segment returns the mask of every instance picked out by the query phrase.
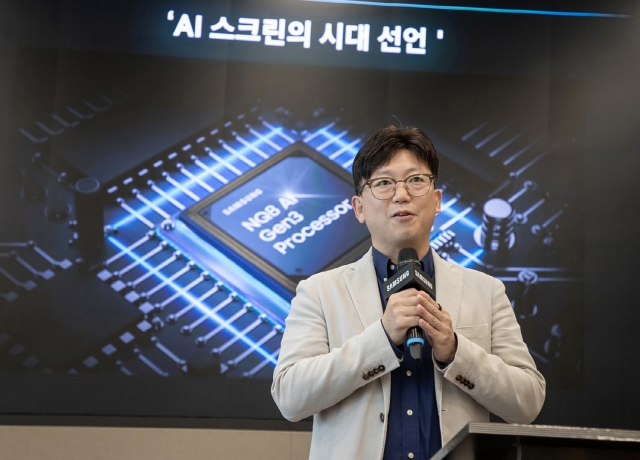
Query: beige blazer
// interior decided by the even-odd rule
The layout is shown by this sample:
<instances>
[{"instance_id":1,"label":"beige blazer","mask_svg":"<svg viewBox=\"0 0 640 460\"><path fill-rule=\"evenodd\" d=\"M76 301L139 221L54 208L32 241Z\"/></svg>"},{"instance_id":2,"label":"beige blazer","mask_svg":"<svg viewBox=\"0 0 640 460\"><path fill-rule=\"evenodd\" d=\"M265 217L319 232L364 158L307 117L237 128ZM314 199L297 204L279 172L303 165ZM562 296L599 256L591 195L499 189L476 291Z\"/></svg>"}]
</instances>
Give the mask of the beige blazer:
<instances>
[{"instance_id":1,"label":"beige blazer","mask_svg":"<svg viewBox=\"0 0 640 460\"><path fill-rule=\"evenodd\" d=\"M300 283L288 317L272 385L272 395L285 418L294 422L314 414L314 420L310 458L319 460L336 459L381 459L384 451L391 387L391 371L399 367L399 362L390 345L381 323L382 309L371 250L355 263L315 275ZM443 446L470 421L489 421L489 411L512 423L530 423L539 413L545 398L545 380L537 370L525 344L503 284L490 276L443 261L434 251L434 258L437 300L450 314L459 341L454 361L444 371L434 365L435 384ZM370 378L364 378L372 370L378 371Z\"/></svg>"}]
</instances>

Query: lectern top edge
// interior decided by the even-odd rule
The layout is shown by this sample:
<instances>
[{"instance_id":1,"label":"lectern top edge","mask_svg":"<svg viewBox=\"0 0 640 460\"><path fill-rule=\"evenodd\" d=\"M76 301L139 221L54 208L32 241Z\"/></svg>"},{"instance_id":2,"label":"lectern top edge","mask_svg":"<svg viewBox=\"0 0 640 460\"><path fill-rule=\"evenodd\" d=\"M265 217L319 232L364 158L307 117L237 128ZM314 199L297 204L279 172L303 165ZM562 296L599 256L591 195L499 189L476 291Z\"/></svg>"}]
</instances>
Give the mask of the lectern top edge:
<instances>
[{"instance_id":1,"label":"lectern top edge","mask_svg":"<svg viewBox=\"0 0 640 460\"><path fill-rule=\"evenodd\" d=\"M463 431L469 434L488 434L543 437L600 440L630 442L640 442L640 431L630 430L597 428L553 425L533 425L479 422L470 422Z\"/></svg>"},{"instance_id":2,"label":"lectern top edge","mask_svg":"<svg viewBox=\"0 0 640 460\"><path fill-rule=\"evenodd\" d=\"M503 423L477 422L470 422L457 435L430 459L439 460L446 459L457 447L466 442L467 438L479 436L495 439L503 437L537 439L536 444L555 444L559 442L565 445L586 445L594 442L610 445L614 443L618 444L625 443L633 450L640 450L640 431L568 426L511 424Z\"/></svg>"}]
</instances>

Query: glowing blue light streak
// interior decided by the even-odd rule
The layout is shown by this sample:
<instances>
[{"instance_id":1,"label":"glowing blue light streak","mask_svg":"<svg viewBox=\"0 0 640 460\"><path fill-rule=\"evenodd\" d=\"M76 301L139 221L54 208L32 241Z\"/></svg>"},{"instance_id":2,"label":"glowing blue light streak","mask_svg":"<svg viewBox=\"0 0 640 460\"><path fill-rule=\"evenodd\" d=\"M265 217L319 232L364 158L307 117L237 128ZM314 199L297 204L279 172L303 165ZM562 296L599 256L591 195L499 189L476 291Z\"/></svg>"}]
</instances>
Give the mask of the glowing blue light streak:
<instances>
[{"instance_id":1,"label":"glowing blue light streak","mask_svg":"<svg viewBox=\"0 0 640 460\"><path fill-rule=\"evenodd\" d=\"M310 145L310 141L319 135L325 132L325 130L330 128L336 125L336 121L333 121L327 125L317 130L312 133L310 133L303 138L304 142Z\"/></svg>"},{"instance_id":2,"label":"glowing blue light streak","mask_svg":"<svg viewBox=\"0 0 640 460\"><path fill-rule=\"evenodd\" d=\"M319 150L323 150L327 147L333 144L334 144L347 134L348 134L348 130L344 130L341 132L331 137L316 148Z\"/></svg>"},{"instance_id":3,"label":"glowing blue light streak","mask_svg":"<svg viewBox=\"0 0 640 460\"><path fill-rule=\"evenodd\" d=\"M468 266L471 262L475 262L472 258L479 259L480 257L484 252L485 251L481 248L472 253L472 257L468 257L463 261L458 265L460 265L464 267L468 267Z\"/></svg>"},{"instance_id":4,"label":"glowing blue light streak","mask_svg":"<svg viewBox=\"0 0 640 460\"><path fill-rule=\"evenodd\" d=\"M245 336L241 336L241 332L229 323L225 328L235 336L236 336L250 348L254 348L262 357L269 361L275 366L277 362L272 356L270 352L257 345L256 342ZM209 317L219 324L224 324L226 320L212 311L190 294L185 292L182 297L197 307L200 312ZM138 261L139 265L150 271L155 268L145 261L139 261L142 259L131 251L127 250L127 246L111 236L106 239L120 251L127 251L127 257L131 257L134 261ZM169 286L176 292L180 292L182 288L171 281L160 272L157 272L153 275Z\"/></svg>"},{"instance_id":5,"label":"glowing blue light streak","mask_svg":"<svg viewBox=\"0 0 640 460\"><path fill-rule=\"evenodd\" d=\"M265 140L270 140L280 147L282 149L296 141L286 134L284 128L281 126L275 126L265 122L262 122L263 126L267 127L269 130L267 134L262 133L257 129L247 124L249 126L260 134L263 137L258 137L257 141L252 142L254 146L260 146L260 144L264 144L269 145ZM284 146L280 146L280 144L272 140L272 138L277 136L283 139L288 143Z\"/></svg>"},{"instance_id":6,"label":"glowing blue light streak","mask_svg":"<svg viewBox=\"0 0 640 460\"><path fill-rule=\"evenodd\" d=\"M457 222L461 223L470 229L474 230L480 225L473 221L466 216L457 221ZM441 215L446 215L452 217L456 217L461 213L452 206L442 210Z\"/></svg>"},{"instance_id":7,"label":"glowing blue light streak","mask_svg":"<svg viewBox=\"0 0 640 460\"><path fill-rule=\"evenodd\" d=\"M277 127L270 131L265 135L256 130L256 132L262 136L263 138L258 137L256 141L251 142L249 143L256 147L261 147L263 144L269 146L271 150L277 150L271 145L265 139L271 140L271 138L277 135L278 131L282 129L281 127ZM233 147L235 151L244 156L250 154L257 155L250 147L246 146L237 140L236 142L243 147L239 148ZM264 157L258 156L260 159L257 163L264 161ZM280 149L284 148L279 145L279 144L272 140ZM233 154L231 158L238 160Z\"/></svg>"},{"instance_id":8,"label":"glowing blue light streak","mask_svg":"<svg viewBox=\"0 0 640 460\"><path fill-rule=\"evenodd\" d=\"M238 292L242 292L253 301L261 306L268 305L271 309L273 316L285 318L290 310L290 303L254 277L219 250L199 236L182 221L178 221L174 230L167 232L161 229L157 229L157 234L173 248L189 255L189 259L195 263L199 268L218 277L222 278ZM265 307L260 307L265 311Z\"/></svg>"},{"instance_id":9,"label":"glowing blue light streak","mask_svg":"<svg viewBox=\"0 0 640 460\"><path fill-rule=\"evenodd\" d=\"M361 138L358 138L350 143L346 146L336 150L329 155L328 158L335 161L338 158L348 150L355 147L357 144L361 142ZM353 161L351 159L347 161ZM342 165L345 166L345 164Z\"/></svg>"},{"instance_id":10,"label":"glowing blue light streak","mask_svg":"<svg viewBox=\"0 0 640 460\"><path fill-rule=\"evenodd\" d=\"M310 2L330 3L372 6L425 9L455 11L483 12L490 13L520 14L531 15L557 16L574 17L590 17L613 18L631 18L632 15L602 13L541 10L517 9L498 8L459 6L437 5L428 4L384 2L361 0L303 0Z\"/></svg>"},{"instance_id":11,"label":"glowing blue light streak","mask_svg":"<svg viewBox=\"0 0 640 460\"><path fill-rule=\"evenodd\" d=\"M195 184L196 186L198 180L202 180L210 175L207 171L202 171L193 178L182 181L178 181L183 187L188 188ZM111 225L115 229L121 228L137 220L134 216L128 215L117 222ZM222 149L215 152L229 162L241 161L234 156ZM156 214L150 207L146 205L134 210L139 213L144 215L149 213ZM157 207L167 202L166 198L159 195L150 202ZM169 191L165 190L165 193L174 198L183 193L173 186ZM224 166L220 164L215 164L209 167L209 170L214 170L219 173L225 170ZM262 135L266 138L270 138L276 135L281 127L276 127L268 133ZM266 143L261 139L257 139L251 143L257 147ZM252 152L247 146L236 151L243 152ZM220 155L224 152L224 156ZM175 205L171 204L172 208Z\"/></svg>"},{"instance_id":12,"label":"glowing blue light streak","mask_svg":"<svg viewBox=\"0 0 640 460\"><path fill-rule=\"evenodd\" d=\"M275 127L269 123L264 120L261 120L261 123L266 127L270 129L273 129L279 136L283 138L290 144L294 143L295 139L287 135L283 127Z\"/></svg>"},{"instance_id":13,"label":"glowing blue light streak","mask_svg":"<svg viewBox=\"0 0 640 460\"><path fill-rule=\"evenodd\" d=\"M339 147L335 150L349 146L353 142L348 140L344 140L344 136L339 137L341 133L336 134L328 128L324 128L320 131L328 140L332 140L332 143L328 145L320 152L329 157L330 153L326 153L323 151L333 145ZM351 147L346 149L341 156L349 152L352 156L356 155L359 149ZM337 158L333 160L340 165L344 164L344 159L338 162ZM326 142L326 141L319 143L322 144ZM312 145L312 147L317 148Z\"/></svg>"},{"instance_id":14,"label":"glowing blue light streak","mask_svg":"<svg viewBox=\"0 0 640 460\"><path fill-rule=\"evenodd\" d=\"M432 227L432 231L430 235L430 243L432 242L439 237L442 233L443 232L437 231L433 232L433 228Z\"/></svg>"},{"instance_id":15,"label":"glowing blue light streak","mask_svg":"<svg viewBox=\"0 0 640 460\"><path fill-rule=\"evenodd\" d=\"M280 151L283 147L278 144L270 139L270 138L264 136L260 133L248 125L247 125L249 128L249 132L258 138L262 140L268 145L276 152ZM277 129L276 131L273 133L277 133Z\"/></svg>"}]
</instances>

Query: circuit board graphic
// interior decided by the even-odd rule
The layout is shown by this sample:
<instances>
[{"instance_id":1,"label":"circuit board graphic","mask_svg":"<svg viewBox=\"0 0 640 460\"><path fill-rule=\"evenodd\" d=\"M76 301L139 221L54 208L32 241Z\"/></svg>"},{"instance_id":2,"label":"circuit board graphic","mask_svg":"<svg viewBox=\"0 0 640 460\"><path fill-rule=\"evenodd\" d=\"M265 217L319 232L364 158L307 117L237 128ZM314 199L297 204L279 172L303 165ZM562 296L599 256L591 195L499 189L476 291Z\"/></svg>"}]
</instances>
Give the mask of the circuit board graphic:
<instances>
[{"instance_id":1,"label":"circuit board graphic","mask_svg":"<svg viewBox=\"0 0 640 460\"><path fill-rule=\"evenodd\" d=\"M101 182L99 198L84 211L102 219L97 243L83 225L95 217L80 216L77 183L85 175L81 164L44 158L39 150L54 138L126 103L127 92L111 88L81 102L84 113L70 103L66 112L18 129L31 155L20 182L10 189L8 208L22 215L23 225L15 227L4 221L0 233L0 370L7 372L109 373L168 376L197 375L270 379L277 360L290 296L246 270L239 261L202 238L180 217L186 210L239 179L290 146L300 142L349 173L356 152L377 127L362 126L318 108L303 118L294 118L281 107L276 109L260 104L195 132L170 148L141 157L135 167ZM582 255L580 190L563 191L561 178L549 171L565 160L574 165L576 154L562 146L549 146L535 133L492 118L460 131L458 138L441 139L427 127L442 158L439 185L443 192L442 213L437 216L431 236L432 248L450 262L492 274L504 282L527 343L542 373L557 375L557 381L568 381L581 374L582 344L581 331L572 320L582 309Z\"/></svg>"}]
</instances>

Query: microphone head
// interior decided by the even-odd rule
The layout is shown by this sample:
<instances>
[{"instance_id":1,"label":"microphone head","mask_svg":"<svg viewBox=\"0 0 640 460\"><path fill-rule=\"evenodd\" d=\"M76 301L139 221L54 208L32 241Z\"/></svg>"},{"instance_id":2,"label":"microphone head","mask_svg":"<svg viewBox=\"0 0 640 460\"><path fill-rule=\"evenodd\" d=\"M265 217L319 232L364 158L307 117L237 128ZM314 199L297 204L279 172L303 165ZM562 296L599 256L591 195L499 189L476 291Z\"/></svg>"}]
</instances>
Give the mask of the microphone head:
<instances>
[{"instance_id":1,"label":"microphone head","mask_svg":"<svg viewBox=\"0 0 640 460\"><path fill-rule=\"evenodd\" d=\"M405 263L414 262L419 262L418 253L414 248L405 248L400 250L398 256L398 264L400 265Z\"/></svg>"}]
</instances>

